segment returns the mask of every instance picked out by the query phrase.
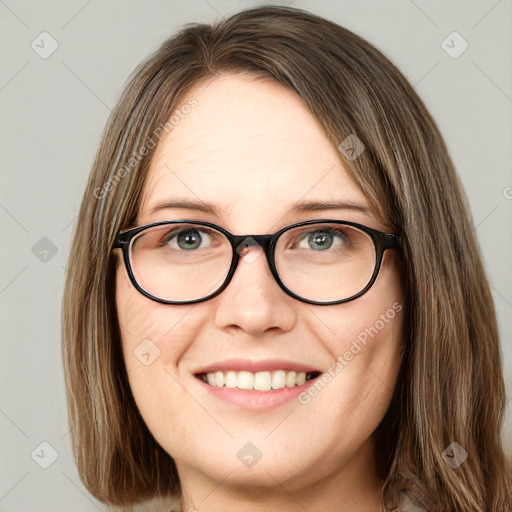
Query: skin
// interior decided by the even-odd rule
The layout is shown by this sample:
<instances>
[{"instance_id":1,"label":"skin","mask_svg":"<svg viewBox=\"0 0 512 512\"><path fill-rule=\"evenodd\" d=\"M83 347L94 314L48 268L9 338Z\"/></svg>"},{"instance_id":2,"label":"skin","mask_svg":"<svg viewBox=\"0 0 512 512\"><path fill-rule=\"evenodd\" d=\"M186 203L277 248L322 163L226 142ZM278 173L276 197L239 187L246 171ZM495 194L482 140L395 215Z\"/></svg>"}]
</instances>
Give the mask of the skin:
<instances>
[{"instance_id":1,"label":"skin","mask_svg":"<svg viewBox=\"0 0 512 512\"><path fill-rule=\"evenodd\" d=\"M366 327L371 326L396 303L403 304L396 251L387 250L377 282L364 296L344 304L320 306L303 303L287 295L273 279L264 256L248 262L242 259L230 285L215 298L191 305L163 305L146 298L132 287L122 261L118 258L116 297L124 358L133 395L143 418L157 441L175 460L183 490L182 510L215 511L236 510L381 511L381 484L376 471L374 433L389 405L399 366L401 316L398 312L306 406L294 399L276 408L257 412L241 409L212 397L195 379L193 371L226 357L254 359L283 358L312 365L326 371ZM267 234L301 220L328 218L358 222L383 231L389 230L372 213L343 209L289 214L290 205L300 200L341 200L368 206L367 199L346 173L337 150L330 144L300 98L294 92L274 82L241 75L225 75L196 86L187 97L197 99L197 105L159 142L145 185L137 225L164 220L183 218L214 222L235 234ZM149 213L153 205L179 196L213 203L223 210L220 215L175 208ZM150 339L161 353L149 366L143 365L133 354L144 339ZM263 455L251 469L242 464L236 454L250 440Z\"/></svg>"}]
</instances>

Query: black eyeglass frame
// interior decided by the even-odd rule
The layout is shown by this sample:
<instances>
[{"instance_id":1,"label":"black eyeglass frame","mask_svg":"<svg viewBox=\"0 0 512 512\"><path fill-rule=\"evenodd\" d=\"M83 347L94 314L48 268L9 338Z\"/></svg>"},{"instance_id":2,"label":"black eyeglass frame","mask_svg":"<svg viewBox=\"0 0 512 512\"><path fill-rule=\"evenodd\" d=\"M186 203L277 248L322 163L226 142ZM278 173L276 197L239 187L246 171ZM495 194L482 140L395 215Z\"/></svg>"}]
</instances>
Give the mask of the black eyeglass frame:
<instances>
[{"instance_id":1,"label":"black eyeglass frame","mask_svg":"<svg viewBox=\"0 0 512 512\"><path fill-rule=\"evenodd\" d=\"M238 249L247 239L253 239L264 251L271 272L281 289L290 296L302 302L317 305L331 305L349 302L365 294L374 284L380 271L383 255L386 249L399 248L399 239L398 235L383 232L358 223L329 219L317 219L299 222L284 227L274 234L252 235L235 235L218 225L204 221L179 219L152 223L132 228L119 233L116 237L113 247L122 249L124 262L131 282L140 293L150 299L163 304L189 304L201 302L217 296L228 286L239 264L240 256ZM359 292L347 298L339 300L326 302L318 302L298 295L286 287L279 277L275 263L275 250L278 239L285 232L296 227L323 223L338 224L354 227L369 235L374 244L376 257L374 271L367 285ZM180 301L167 300L153 295L139 285L134 275L130 260L130 245L133 238L140 233L148 229L158 226L178 224L183 223L204 226L219 231L228 239L232 247L232 260L229 270L223 283L220 287L209 295L199 299Z\"/></svg>"}]
</instances>

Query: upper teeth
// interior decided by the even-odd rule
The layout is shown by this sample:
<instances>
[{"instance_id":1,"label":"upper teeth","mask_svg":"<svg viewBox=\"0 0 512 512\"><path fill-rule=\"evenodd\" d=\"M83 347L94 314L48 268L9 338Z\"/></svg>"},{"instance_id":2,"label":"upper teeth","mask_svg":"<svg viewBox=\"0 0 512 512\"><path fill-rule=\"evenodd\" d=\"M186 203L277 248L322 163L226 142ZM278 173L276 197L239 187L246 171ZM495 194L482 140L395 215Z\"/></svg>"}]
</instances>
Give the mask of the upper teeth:
<instances>
[{"instance_id":1,"label":"upper teeth","mask_svg":"<svg viewBox=\"0 0 512 512\"><path fill-rule=\"evenodd\" d=\"M214 373L209 373L202 377L204 381L213 386L221 387L236 388L247 390L251 389L265 391L272 389L280 389L286 387L293 387L296 385L302 385L306 380L306 373L304 372L278 370L273 372L267 371L263 371L254 373L247 371L242 371L238 372L234 371L218 371ZM308 378L312 376L308 372Z\"/></svg>"}]
</instances>

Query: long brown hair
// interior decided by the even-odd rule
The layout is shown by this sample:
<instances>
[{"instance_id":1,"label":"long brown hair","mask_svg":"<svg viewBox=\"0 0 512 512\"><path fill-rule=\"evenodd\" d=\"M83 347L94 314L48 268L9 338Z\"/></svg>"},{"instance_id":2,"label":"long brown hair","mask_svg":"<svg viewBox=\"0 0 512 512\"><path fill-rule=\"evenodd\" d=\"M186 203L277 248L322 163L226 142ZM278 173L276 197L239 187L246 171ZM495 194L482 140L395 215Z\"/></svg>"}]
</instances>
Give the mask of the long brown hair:
<instances>
[{"instance_id":1,"label":"long brown hair","mask_svg":"<svg viewBox=\"0 0 512 512\"><path fill-rule=\"evenodd\" d=\"M506 401L495 309L472 227L468 206L441 134L414 89L392 63L372 45L346 29L299 9L265 6L243 11L213 25L191 24L172 37L134 71L108 122L85 191L74 235L63 301L63 354L71 437L78 470L86 487L98 500L115 505L129 505L155 496L180 495L180 483L174 462L152 437L138 411L130 390L120 347L120 334L115 305L115 260L112 250L115 234L135 221L146 174L156 145L163 132L173 128L169 121L195 85L229 72L273 79L298 93L335 147L352 134L366 146L359 158L350 160L340 151L341 162L378 212L401 236L402 278L406 292L401 370L389 409L378 430L378 467L384 483L383 501L389 509L396 507L400 489L407 488L430 509L440 511L505 512L512 508L512 474L510 458L504 451L500 437ZM455 442L467 452L467 459L454 469L443 454Z\"/></svg>"}]
</instances>

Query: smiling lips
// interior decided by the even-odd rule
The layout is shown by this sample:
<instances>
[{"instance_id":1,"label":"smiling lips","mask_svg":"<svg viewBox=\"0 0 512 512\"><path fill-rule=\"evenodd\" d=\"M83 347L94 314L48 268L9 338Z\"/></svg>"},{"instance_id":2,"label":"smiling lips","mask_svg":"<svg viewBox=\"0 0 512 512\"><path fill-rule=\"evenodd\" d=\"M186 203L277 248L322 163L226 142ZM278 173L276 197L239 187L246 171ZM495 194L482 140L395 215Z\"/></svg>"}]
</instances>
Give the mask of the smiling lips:
<instances>
[{"instance_id":1,"label":"smiling lips","mask_svg":"<svg viewBox=\"0 0 512 512\"><path fill-rule=\"evenodd\" d=\"M257 362L242 360L230 360L215 364L203 369L194 375L213 387L236 388L242 390L268 391L294 387L300 385L319 376L320 372L301 364L284 361L270 360Z\"/></svg>"}]
</instances>

